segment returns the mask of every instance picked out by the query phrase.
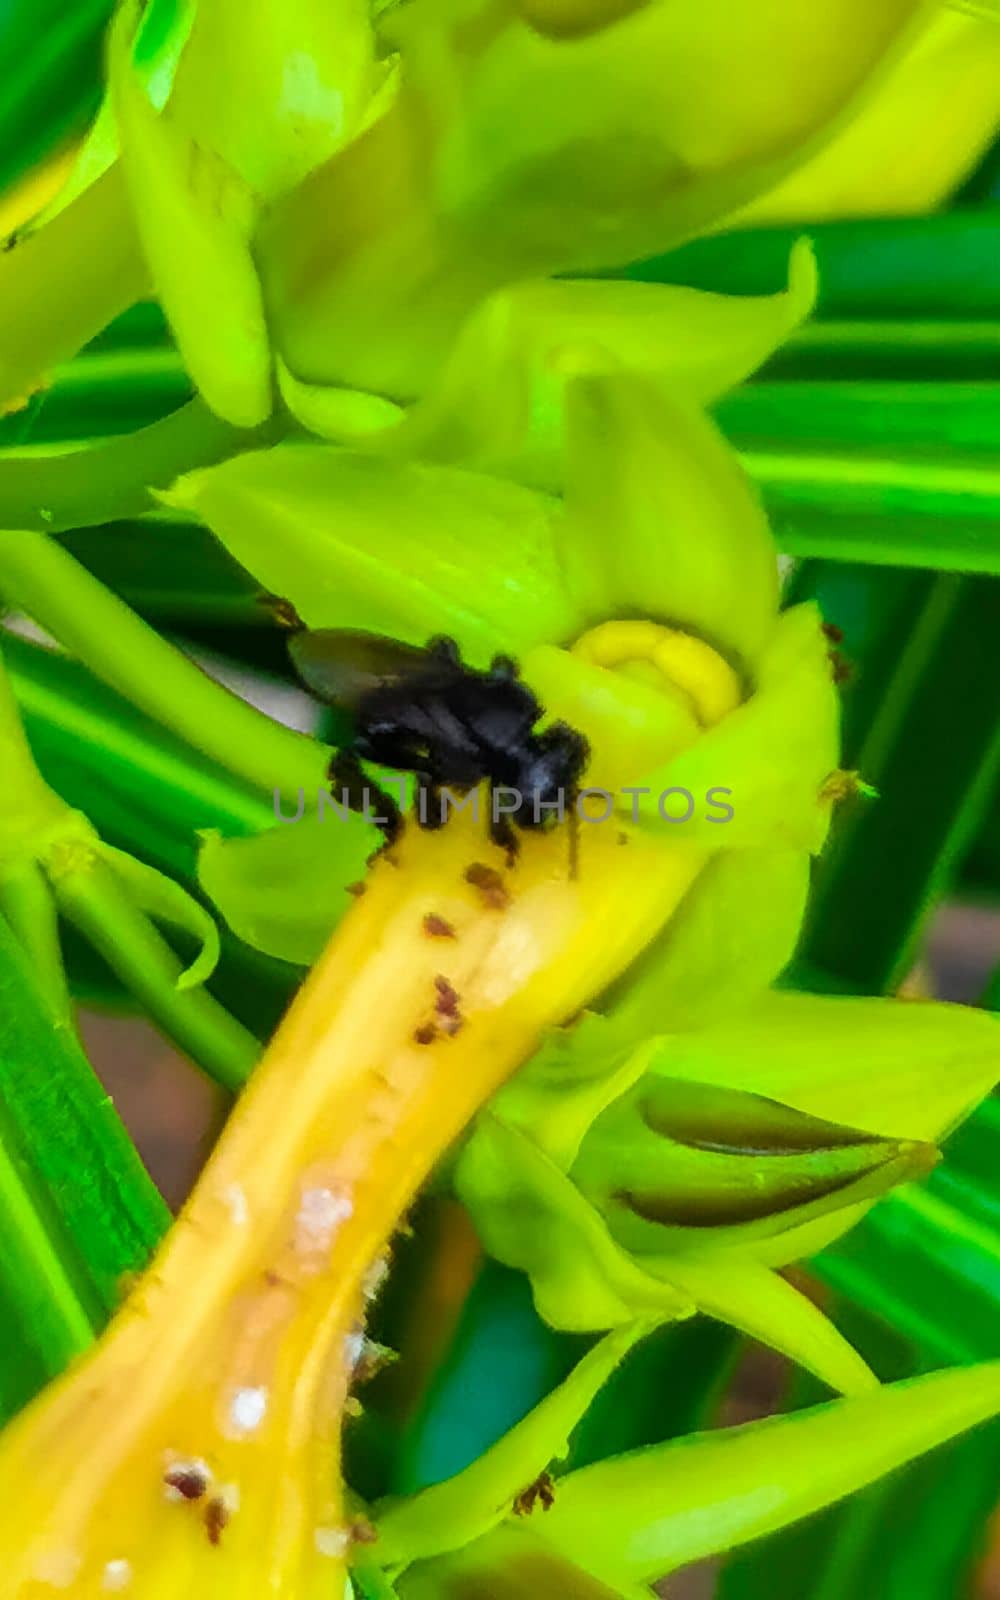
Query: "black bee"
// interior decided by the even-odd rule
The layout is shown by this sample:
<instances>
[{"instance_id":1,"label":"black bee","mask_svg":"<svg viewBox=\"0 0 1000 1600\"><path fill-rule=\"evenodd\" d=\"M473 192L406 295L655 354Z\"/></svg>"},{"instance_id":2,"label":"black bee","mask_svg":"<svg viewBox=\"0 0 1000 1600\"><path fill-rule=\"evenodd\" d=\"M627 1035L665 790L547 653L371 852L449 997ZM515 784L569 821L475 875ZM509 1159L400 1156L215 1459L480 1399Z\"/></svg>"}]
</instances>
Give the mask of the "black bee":
<instances>
[{"instance_id":1,"label":"black bee","mask_svg":"<svg viewBox=\"0 0 1000 1600\"><path fill-rule=\"evenodd\" d=\"M402 821L398 805L366 776L361 761L416 775L418 790L418 822L425 828L440 827L448 815L443 790L462 797L486 781L490 784L490 837L513 856L518 848L515 828L538 829L555 816L574 816L578 786L590 753L585 737L562 721L537 730L545 712L511 658L498 654L486 672L465 665L453 640L435 637L423 650L363 632L299 629L288 642L295 671L316 696L350 714L353 725L350 737L331 763L330 778L335 793L343 792L351 809L364 810L366 799L377 797L387 840L396 838ZM501 809L493 800L497 786L514 792Z\"/></svg>"}]
</instances>

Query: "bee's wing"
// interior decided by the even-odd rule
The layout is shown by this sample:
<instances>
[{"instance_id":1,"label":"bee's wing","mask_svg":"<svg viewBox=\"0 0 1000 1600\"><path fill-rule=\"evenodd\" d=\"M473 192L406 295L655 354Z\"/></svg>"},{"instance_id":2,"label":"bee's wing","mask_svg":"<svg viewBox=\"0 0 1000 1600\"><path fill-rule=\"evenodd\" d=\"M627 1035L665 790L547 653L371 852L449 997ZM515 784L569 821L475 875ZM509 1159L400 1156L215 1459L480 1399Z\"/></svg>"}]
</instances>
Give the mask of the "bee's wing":
<instances>
[{"instance_id":1,"label":"bee's wing","mask_svg":"<svg viewBox=\"0 0 1000 1600\"><path fill-rule=\"evenodd\" d=\"M349 711L355 711L364 695L380 685L404 681L425 669L431 658L425 650L377 635L353 630L322 629L301 631L291 636L288 647L295 670L308 689L321 700Z\"/></svg>"}]
</instances>

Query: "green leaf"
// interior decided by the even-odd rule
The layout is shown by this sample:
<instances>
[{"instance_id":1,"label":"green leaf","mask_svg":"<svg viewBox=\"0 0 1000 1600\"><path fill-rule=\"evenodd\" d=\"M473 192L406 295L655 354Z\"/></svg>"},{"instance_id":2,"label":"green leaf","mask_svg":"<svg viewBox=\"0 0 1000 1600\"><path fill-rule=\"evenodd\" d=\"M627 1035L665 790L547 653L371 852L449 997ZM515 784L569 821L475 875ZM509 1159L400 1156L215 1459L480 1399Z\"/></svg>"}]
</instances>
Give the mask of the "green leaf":
<instances>
[{"instance_id":1,"label":"green leaf","mask_svg":"<svg viewBox=\"0 0 1000 1600\"><path fill-rule=\"evenodd\" d=\"M964 1361L992 1356L996 1349L996 1330L1000 1308L1000 1230L973 1216L933 1183L890 1196L858 1228L818 1257L814 1267L823 1280L903 1334L920 1353L922 1361Z\"/></svg>"},{"instance_id":2,"label":"green leaf","mask_svg":"<svg viewBox=\"0 0 1000 1600\"><path fill-rule=\"evenodd\" d=\"M270 350L261 292L248 244L255 209L244 179L219 156L198 146L192 129L168 110L156 113L131 65L130 48L138 20L138 5L132 0L117 15L112 33L109 60L110 85L122 143L122 161L138 229L159 297L164 304L186 364L206 402L224 419L238 426L253 427L265 421L271 410Z\"/></svg>"},{"instance_id":3,"label":"green leaf","mask_svg":"<svg viewBox=\"0 0 1000 1600\"><path fill-rule=\"evenodd\" d=\"M111 0L84 0L68 9L58 0L40 4L32 0L15 0L4 9L0 33L0 50L11 67L6 74L0 101L3 158L0 164L0 185L4 190L70 136L77 133L96 104L100 91L100 42L112 7ZM44 118L37 115L40 104L45 108Z\"/></svg>"},{"instance_id":4,"label":"green leaf","mask_svg":"<svg viewBox=\"0 0 1000 1600\"><path fill-rule=\"evenodd\" d=\"M0 1274L8 1336L2 1395L7 1412L15 1410L89 1341L91 1332L118 1303L122 1275L142 1269L168 1223L168 1214L70 1027L51 1016L5 921L0 917L0 1183L0 1229L3 1233Z\"/></svg>"},{"instance_id":5,"label":"green leaf","mask_svg":"<svg viewBox=\"0 0 1000 1600\"><path fill-rule=\"evenodd\" d=\"M606 1380L633 1345L653 1324L634 1323L603 1338L574 1368L568 1378L535 1407L527 1417L459 1474L405 1499L387 1502L376 1508L380 1562L391 1570L465 1545L486 1532L508 1514L517 1495L529 1487L554 1460L567 1454L569 1434Z\"/></svg>"},{"instance_id":6,"label":"green leaf","mask_svg":"<svg viewBox=\"0 0 1000 1600\"><path fill-rule=\"evenodd\" d=\"M941 1448L808 1522L762 1541L728 1562L720 1583L719 1600L756 1600L773 1594L776 1582L799 1600L837 1600L845 1594L883 1593L912 1600L940 1600L940 1596L973 1593L985 1535L995 1504L995 1486L1000 1455L1000 1427L995 1422Z\"/></svg>"},{"instance_id":7,"label":"green leaf","mask_svg":"<svg viewBox=\"0 0 1000 1600\"><path fill-rule=\"evenodd\" d=\"M713 410L721 429L737 448L762 452L766 458L805 450L814 455L824 451L868 459L877 453L887 461L899 451L913 465L919 451L940 454L945 449L968 461L994 453L1000 438L1000 384L988 382L820 381L781 382L764 380L745 385L720 400Z\"/></svg>"},{"instance_id":8,"label":"green leaf","mask_svg":"<svg viewBox=\"0 0 1000 1600\"><path fill-rule=\"evenodd\" d=\"M197 7L197 0L145 0L140 24L134 38L132 65L151 104L159 111L169 97L178 63L189 35ZM109 169L117 160L119 153L118 127L110 91L106 90L96 117L78 150L67 178L37 221L47 223Z\"/></svg>"},{"instance_id":9,"label":"green leaf","mask_svg":"<svg viewBox=\"0 0 1000 1600\"><path fill-rule=\"evenodd\" d=\"M1000 734L994 688L1000 671L1000 633L996 628L997 586L994 580L947 577L923 580L854 577L854 593L867 621L858 632L859 694L864 696L854 720L849 759L881 793L877 804L844 808L819 867L803 951L805 959L855 988L871 991L895 989L912 965L926 920L953 880L990 808L1000 766ZM818 585L832 616L837 592L816 572L803 574L803 587ZM859 906L864 905L864 938L858 938ZM845 644L849 659L854 652L850 639Z\"/></svg>"},{"instance_id":10,"label":"green leaf","mask_svg":"<svg viewBox=\"0 0 1000 1600\"><path fill-rule=\"evenodd\" d=\"M835 332L837 323L860 318L891 318L901 339L923 318L956 319L1000 314L1000 292L993 267L1000 238L1000 219L992 206L958 208L925 216L848 219L810 223L809 232L819 265L819 311L832 322L828 331ZM740 229L693 240L671 254L628 268L628 276L647 281L687 285L722 294L766 294L780 282L789 251L802 229L798 222L793 226Z\"/></svg>"},{"instance_id":11,"label":"green leaf","mask_svg":"<svg viewBox=\"0 0 1000 1600\"><path fill-rule=\"evenodd\" d=\"M928 450L861 455L847 450L759 450L741 452L742 463L760 489L780 547L792 555L864 561L882 565L910 565L966 572L1000 573L1000 471L988 459L951 453L935 460Z\"/></svg>"},{"instance_id":12,"label":"green leaf","mask_svg":"<svg viewBox=\"0 0 1000 1600\"><path fill-rule=\"evenodd\" d=\"M538 1530L546 1542L607 1582L652 1581L688 1563L731 1548L812 1513L1000 1411L1000 1362L919 1377L792 1415L688 1438L598 1464L562 1479L555 1503Z\"/></svg>"},{"instance_id":13,"label":"green leaf","mask_svg":"<svg viewBox=\"0 0 1000 1600\"><path fill-rule=\"evenodd\" d=\"M908 379L912 382L950 380L994 380L1000 342L1000 322L994 317L977 321L959 316L945 319L905 319L896 315L880 320L844 320L816 321L794 335L774 358L770 374L783 378L808 379Z\"/></svg>"},{"instance_id":14,"label":"green leaf","mask_svg":"<svg viewBox=\"0 0 1000 1600\"><path fill-rule=\"evenodd\" d=\"M225 839L212 830L204 834L198 865L199 882L235 933L254 948L281 959L305 966L317 959L336 924L352 902L348 887L364 879L367 859L378 844L376 830L356 816L319 817L313 813L286 827L272 828L250 839Z\"/></svg>"},{"instance_id":15,"label":"green leaf","mask_svg":"<svg viewBox=\"0 0 1000 1600\"><path fill-rule=\"evenodd\" d=\"M169 506L197 513L267 590L290 599L308 627L360 627L423 645L432 634L449 633L476 664L485 664L496 649L520 651L532 643L573 634L578 620L562 582L551 529L557 505L547 497L511 484L447 467L383 461L323 445L287 444L268 451L251 452L184 478L160 497Z\"/></svg>"}]
</instances>

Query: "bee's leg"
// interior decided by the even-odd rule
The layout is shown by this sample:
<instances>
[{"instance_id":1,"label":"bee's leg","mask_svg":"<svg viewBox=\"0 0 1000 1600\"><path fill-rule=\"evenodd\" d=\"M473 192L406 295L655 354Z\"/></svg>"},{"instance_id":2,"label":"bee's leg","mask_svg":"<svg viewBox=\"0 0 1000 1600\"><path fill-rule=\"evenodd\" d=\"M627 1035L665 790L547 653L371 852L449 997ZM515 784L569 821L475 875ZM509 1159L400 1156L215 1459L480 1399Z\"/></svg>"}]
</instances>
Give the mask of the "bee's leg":
<instances>
[{"instance_id":1,"label":"bee's leg","mask_svg":"<svg viewBox=\"0 0 1000 1600\"><path fill-rule=\"evenodd\" d=\"M490 809L489 832L491 841L506 852L506 863L509 868L513 867L519 854L520 846L518 836L510 815L506 813L498 814L494 802L494 789L492 783L489 787L489 801Z\"/></svg>"},{"instance_id":2,"label":"bee's leg","mask_svg":"<svg viewBox=\"0 0 1000 1600\"><path fill-rule=\"evenodd\" d=\"M366 775L356 751L341 748L334 756L328 769L328 779L335 798L341 798L350 810L370 819L373 805L377 806L381 819L378 824L384 836L386 845L391 845L397 838L402 826L402 816L396 800Z\"/></svg>"},{"instance_id":3,"label":"bee's leg","mask_svg":"<svg viewBox=\"0 0 1000 1600\"><path fill-rule=\"evenodd\" d=\"M457 667L461 666L461 657L458 645L450 636L438 635L429 640L426 647L428 653L449 664Z\"/></svg>"},{"instance_id":4,"label":"bee's leg","mask_svg":"<svg viewBox=\"0 0 1000 1600\"><path fill-rule=\"evenodd\" d=\"M513 658L502 654L498 654L492 658L489 670L489 678L496 682L514 682L519 676L519 666Z\"/></svg>"}]
</instances>

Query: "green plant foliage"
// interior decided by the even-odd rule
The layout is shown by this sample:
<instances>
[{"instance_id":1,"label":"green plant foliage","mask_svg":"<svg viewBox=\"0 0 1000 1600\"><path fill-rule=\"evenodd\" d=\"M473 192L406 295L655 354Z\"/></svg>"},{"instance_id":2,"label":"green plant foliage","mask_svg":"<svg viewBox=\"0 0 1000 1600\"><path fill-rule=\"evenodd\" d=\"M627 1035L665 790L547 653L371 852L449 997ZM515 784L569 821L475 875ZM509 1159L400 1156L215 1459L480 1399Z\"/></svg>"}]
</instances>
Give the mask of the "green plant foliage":
<instances>
[{"instance_id":1,"label":"green plant foliage","mask_svg":"<svg viewBox=\"0 0 1000 1600\"><path fill-rule=\"evenodd\" d=\"M994 150L951 206L939 198L975 157L956 66L996 7L663 0L103 0L51 8L1 17L0 180L13 227L0 254L0 1089L0 1407L6 1420L70 1367L0 1445L0 1557L17 1600L36 1591L328 1595L357 1600L647 1600L665 1575L725 1555L716 1600L935 1600L965 1592L996 1497L1000 1288L998 977L984 956L962 1006L937 1000L922 968L937 908L957 894L997 908L1000 333ZM633 963L615 965L616 926L589 930L616 980L569 1020L526 987L520 1065L474 1115L433 1126L492 980L530 966L547 896L572 920L593 884L551 871L525 916L479 874L470 1017L437 976L434 1026L414 1029L353 1102L369 1034L402 1002L365 964L407 940L414 973L468 935L398 891L419 921L401 932L364 896L378 833L329 794L331 756L357 733L349 708L310 712L292 682L306 629L363 629L417 645L448 634L475 669L511 654L546 714L585 735L591 781L611 792L608 882L639 849L663 892L659 930ZM67 1484L38 1491L16 1453L46 1415L74 1438L89 1366L74 1369L168 1229L169 1217L78 1042L75 1008L85 1001L146 1016L213 1081L238 1094L309 967L308 993L368 1008L336 1060L312 1031L287 1058L290 1113L301 1071L316 1097L254 1147L255 1089L239 1105L225 1174L275 1170L266 1206L229 1180L173 1232L195 1265L177 1347L204 1390L169 1412L167 1369L132 1358L120 1422L102 1415ZM148 1536L141 1568L104 1549L109 1528L158 1527L169 1503L113 1441L148 1423L147 1453L208 1437L217 1382L272 1400L289 1369L330 1374L320 1417L294 1406L285 1433L223 1443L197 1543ZM863 218L937 61L948 89L922 215ZM356 1298L294 1263L315 1195L334 1197L360 1238ZM793 1364L781 1414L730 1428L718 1414L745 1339ZM154 1271L115 1326L167 1356L176 1330ZM281 1489L258 1551L237 1513L246 1471ZM748 228L745 207L809 190L822 221ZM295 728L226 687L236 673L295 701ZM409 1224L374 1210L408 1176L431 1181ZM417 1137L388 1135L377 1182L356 1155L394 1117ZM369 888L426 841L411 825ZM413 767L431 760L442 718L415 736ZM685 819L662 810L668 790L698 797ZM334 1156L349 1169L348 1198L325 1182ZM316 1050L336 1115L304 1070ZM380 1303L373 1285L391 1235L392 1273ZM17 637L9 613L25 616L49 641ZM505 1043L485 1029L474 1042L484 1062ZM858 171L859 127L879 160ZM389 1346L401 1359L368 1383Z\"/></svg>"}]
</instances>

